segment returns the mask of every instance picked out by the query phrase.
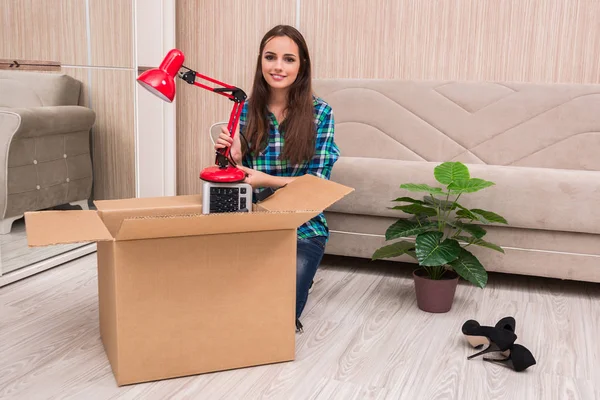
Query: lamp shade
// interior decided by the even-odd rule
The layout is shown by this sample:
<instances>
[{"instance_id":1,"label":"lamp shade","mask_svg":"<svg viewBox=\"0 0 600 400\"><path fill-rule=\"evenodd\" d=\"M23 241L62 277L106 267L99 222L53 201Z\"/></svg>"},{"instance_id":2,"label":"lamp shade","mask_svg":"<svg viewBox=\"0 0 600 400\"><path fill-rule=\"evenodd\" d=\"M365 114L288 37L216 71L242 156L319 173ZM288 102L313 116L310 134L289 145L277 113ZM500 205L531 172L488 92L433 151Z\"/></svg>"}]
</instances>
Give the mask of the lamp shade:
<instances>
[{"instance_id":1,"label":"lamp shade","mask_svg":"<svg viewBox=\"0 0 600 400\"><path fill-rule=\"evenodd\" d=\"M142 86L153 94L165 101L172 102L175 96L176 87L175 82L175 78L180 69L183 64L185 58L182 52L176 49L171 49L167 54L158 68L148 70L142 73L137 79L137 80Z\"/></svg>"}]
</instances>

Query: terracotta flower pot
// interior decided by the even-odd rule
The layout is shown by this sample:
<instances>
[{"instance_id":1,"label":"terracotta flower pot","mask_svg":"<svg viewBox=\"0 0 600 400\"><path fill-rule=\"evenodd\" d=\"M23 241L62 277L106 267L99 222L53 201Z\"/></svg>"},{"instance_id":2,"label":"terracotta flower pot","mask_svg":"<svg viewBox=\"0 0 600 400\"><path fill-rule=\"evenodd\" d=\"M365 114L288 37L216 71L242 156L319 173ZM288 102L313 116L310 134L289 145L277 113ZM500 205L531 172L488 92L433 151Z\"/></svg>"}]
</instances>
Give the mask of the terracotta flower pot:
<instances>
[{"instance_id":1,"label":"terracotta flower pot","mask_svg":"<svg viewBox=\"0 0 600 400\"><path fill-rule=\"evenodd\" d=\"M429 279L423 269L418 269L413 271L413 275L417 300L417 304L420 309L427 312L436 313L444 313L449 311L452 306L459 277L454 271L447 271L442 279L438 280Z\"/></svg>"}]
</instances>

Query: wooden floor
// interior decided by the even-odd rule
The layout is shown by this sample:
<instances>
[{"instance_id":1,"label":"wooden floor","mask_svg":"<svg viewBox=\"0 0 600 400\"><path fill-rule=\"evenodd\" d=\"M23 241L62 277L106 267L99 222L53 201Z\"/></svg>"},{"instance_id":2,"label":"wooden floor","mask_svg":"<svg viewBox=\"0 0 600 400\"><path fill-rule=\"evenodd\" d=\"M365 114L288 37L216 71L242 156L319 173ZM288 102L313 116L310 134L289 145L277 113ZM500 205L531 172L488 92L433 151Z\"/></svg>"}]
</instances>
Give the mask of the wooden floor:
<instances>
[{"instance_id":1,"label":"wooden floor","mask_svg":"<svg viewBox=\"0 0 600 400\"><path fill-rule=\"evenodd\" d=\"M243 369L117 388L99 337L95 254L85 257L0 289L0 399L312 399L472 399L476 400L493 399L600 399L600 285L494 274L490 276L490 284L484 291L465 284L459 285L454 306L450 313L438 315L421 312L416 307L409 268L400 264L341 258L326 257L303 319L306 332L297 335L297 358L294 362ZM471 317L489 326L505 315L516 316L518 342L530 349L539 363L522 374L476 359L467 362L466 357L473 352L460 332L461 324Z\"/></svg>"},{"instance_id":2,"label":"wooden floor","mask_svg":"<svg viewBox=\"0 0 600 400\"><path fill-rule=\"evenodd\" d=\"M13 222L11 232L0 236L0 260L3 274L7 274L16 270L50 258L55 256L85 245L85 243L66 244L43 247L28 247L24 218L21 218Z\"/></svg>"}]
</instances>

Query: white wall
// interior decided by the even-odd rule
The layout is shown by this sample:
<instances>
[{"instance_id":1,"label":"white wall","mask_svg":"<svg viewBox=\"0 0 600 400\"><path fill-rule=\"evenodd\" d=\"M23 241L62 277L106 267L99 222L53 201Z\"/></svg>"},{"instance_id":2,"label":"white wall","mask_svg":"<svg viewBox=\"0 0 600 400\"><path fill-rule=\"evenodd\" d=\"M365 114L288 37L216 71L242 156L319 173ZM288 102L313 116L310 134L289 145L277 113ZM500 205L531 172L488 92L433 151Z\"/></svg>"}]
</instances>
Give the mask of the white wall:
<instances>
[{"instance_id":1,"label":"white wall","mask_svg":"<svg viewBox=\"0 0 600 400\"><path fill-rule=\"evenodd\" d=\"M175 101L170 104L163 101L152 95L139 85L135 85L136 110L136 197L172 196L176 194L176 140ZM138 67L157 67L169 50L175 47L175 0L135 0L133 4L135 20L134 27L134 71L138 72Z\"/></svg>"}]
</instances>

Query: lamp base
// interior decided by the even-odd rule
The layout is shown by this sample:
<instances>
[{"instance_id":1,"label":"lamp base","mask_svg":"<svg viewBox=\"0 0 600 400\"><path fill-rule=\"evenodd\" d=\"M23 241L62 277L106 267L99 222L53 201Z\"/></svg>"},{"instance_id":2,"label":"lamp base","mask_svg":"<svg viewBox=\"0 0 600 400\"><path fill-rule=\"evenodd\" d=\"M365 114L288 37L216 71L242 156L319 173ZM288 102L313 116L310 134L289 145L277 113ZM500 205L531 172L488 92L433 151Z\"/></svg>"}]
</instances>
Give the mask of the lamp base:
<instances>
[{"instance_id":1,"label":"lamp base","mask_svg":"<svg viewBox=\"0 0 600 400\"><path fill-rule=\"evenodd\" d=\"M246 176L245 172L237 168L232 166L228 166L225 168L221 168L217 166L211 166L213 167L208 167L201 171L200 175L200 179L208 182L223 183L237 183L245 181Z\"/></svg>"}]
</instances>

